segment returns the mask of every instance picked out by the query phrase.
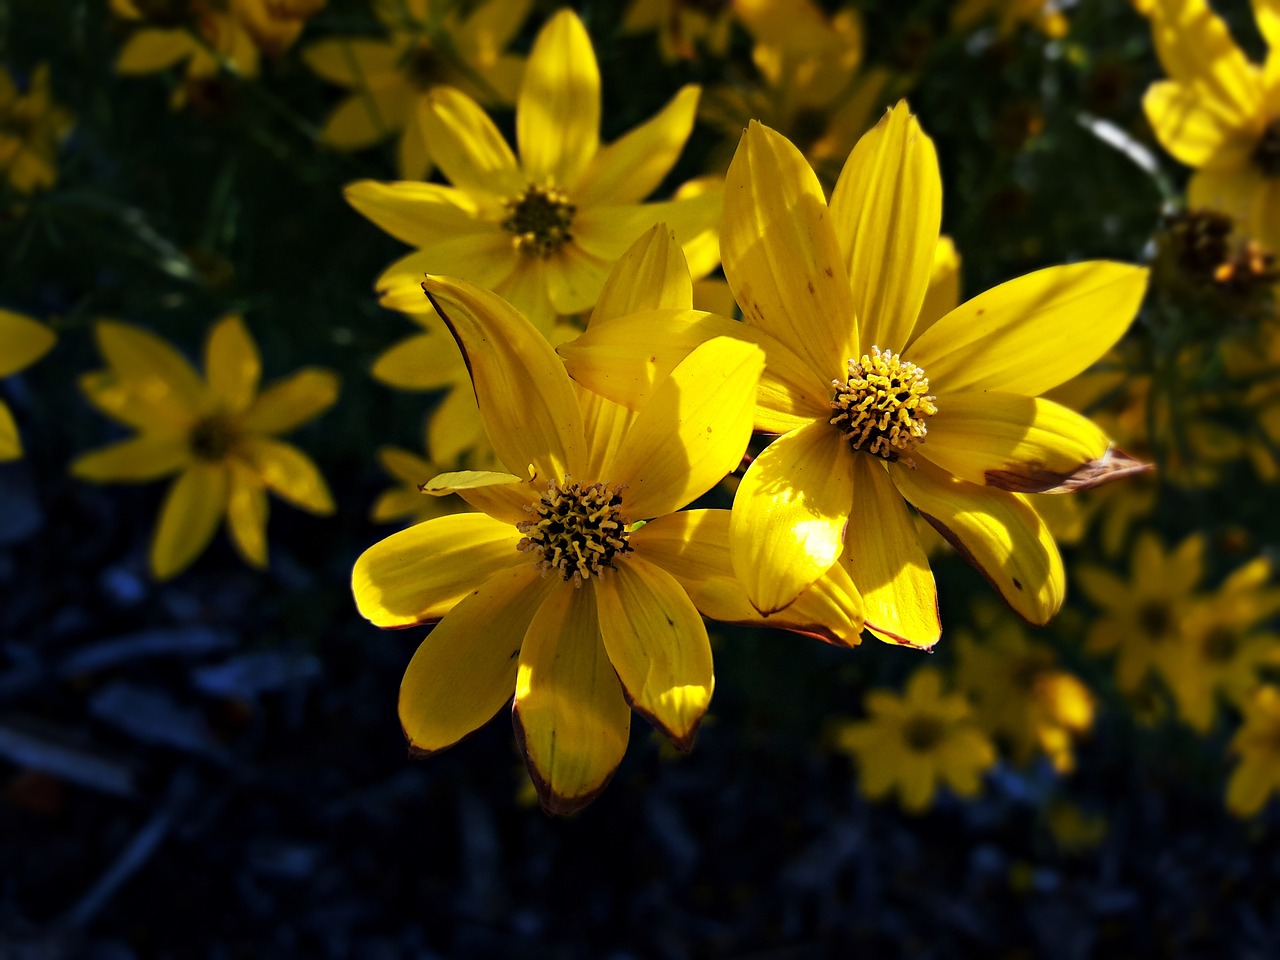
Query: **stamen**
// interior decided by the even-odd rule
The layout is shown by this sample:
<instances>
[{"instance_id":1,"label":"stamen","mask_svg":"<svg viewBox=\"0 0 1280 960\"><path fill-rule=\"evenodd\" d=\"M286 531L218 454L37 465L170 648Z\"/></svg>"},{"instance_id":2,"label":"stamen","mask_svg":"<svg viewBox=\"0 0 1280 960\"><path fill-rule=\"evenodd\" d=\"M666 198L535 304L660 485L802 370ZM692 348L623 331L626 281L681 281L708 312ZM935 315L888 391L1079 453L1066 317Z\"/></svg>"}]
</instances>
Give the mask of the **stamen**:
<instances>
[{"instance_id":1,"label":"stamen","mask_svg":"<svg viewBox=\"0 0 1280 960\"><path fill-rule=\"evenodd\" d=\"M600 576L604 569L614 569L614 560L631 552L627 519L621 516L622 486L610 488L600 482L585 486L566 480L563 484L548 480L547 489L537 501L524 509L535 518L516 525L524 537L517 546L520 551L535 554L535 565L545 573L557 570L565 581L572 581L577 588L593 576Z\"/></svg>"},{"instance_id":2,"label":"stamen","mask_svg":"<svg viewBox=\"0 0 1280 960\"><path fill-rule=\"evenodd\" d=\"M546 258L558 251L564 243L572 239L570 228L577 209L560 188L530 185L522 192L503 202L509 216L501 222L502 228L514 234L514 245L524 255Z\"/></svg>"},{"instance_id":3,"label":"stamen","mask_svg":"<svg viewBox=\"0 0 1280 960\"><path fill-rule=\"evenodd\" d=\"M841 429L855 450L863 449L890 462L896 461L925 439L927 432L926 419L936 414L935 397L928 394L929 382L921 369L889 351L873 346L871 355L864 355L859 362L851 359L848 364L849 378L843 382L834 379L835 395L831 402L833 414L829 422ZM913 463L908 457L904 462L913 467Z\"/></svg>"}]
</instances>

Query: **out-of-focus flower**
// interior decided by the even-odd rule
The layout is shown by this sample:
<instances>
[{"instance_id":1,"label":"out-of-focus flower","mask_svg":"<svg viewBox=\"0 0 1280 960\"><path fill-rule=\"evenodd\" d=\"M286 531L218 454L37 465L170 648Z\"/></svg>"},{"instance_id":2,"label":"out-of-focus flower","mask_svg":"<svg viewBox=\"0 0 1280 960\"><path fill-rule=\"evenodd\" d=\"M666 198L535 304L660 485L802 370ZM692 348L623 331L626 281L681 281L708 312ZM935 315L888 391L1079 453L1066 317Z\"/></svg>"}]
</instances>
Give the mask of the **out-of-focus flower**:
<instances>
[{"instance_id":1,"label":"out-of-focus flower","mask_svg":"<svg viewBox=\"0 0 1280 960\"><path fill-rule=\"evenodd\" d=\"M1183 638L1187 616L1196 598L1195 592L1204 577L1204 537L1196 533L1167 554L1156 535L1149 531L1140 535L1132 551L1128 582L1105 568L1084 564L1072 572L1086 597L1099 609L1099 615L1089 630L1085 650L1093 654L1116 653L1116 680L1122 692L1134 692L1149 672L1174 655Z\"/></svg>"},{"instance_id":2,"label":"out-of-focus flower","mask_svg":"<svg viewBox=\"0 0 1280 960\"><path fill-rule=\"evenodd\" d=\"M985 21L995 21L998 36L1003 39L1011 36L1020 25L1026 24L1055 39L1063 37L1068 33L1069 25L1059 3L1054 0L958 0L952 12L952 29L959 33L968 32Z\"/></svg>"},{"instance_id":3,"label":"out-of-focus flower","mask_svg":"<svg viewBox=\"0 0 1280 960\"><path fill-rule=\"evenodd\" d=\"M225 515L233 544L246 562L258 568L267 566L267 490L309 512L324 515L335 509L327 485L310 458L293 446L277 439L328 409L337 397L338 377L329 371L307 367L258 391L261 368L257 348L240 318L228 315L212 326L205 349L205 378L201 377L187 359L158 337L125 323L102 321L94 331L108 369L83 376L81 390L101 412L138 431L136 436L81 456L71 465L74 476L93 482L145 482L177 473L162 507L150 551L150 570L157 579L170 579L201 555Z\"/></svg>"},{"instance_id":4,"label":"out-of-focus flower","mask_svg":"<svg viewBox=\"0 0 1280 960\"><path fill-rule=\"evenodd\" d=\"M73 115L52 101L48 64L41 64L33 71L26 91L20 93L8 71L0 65L0 170L16 192L27 194L52 187L57 179L57 149L70 131L73 123Z\"/></svg>"},{"instance_id":5,"label":"out-of-focus flower","mask_svg":"<svg viewBox=\"0 0 1280 960\"><path fill-rule=\"evenodd\" d=\"M825 45L827 38L823 36L824 17L821 11L807 0L632 0L622 24L625 33L658 32L661 54L666 61L695 58L700 47L717 57L725 57L732 37L732 25L738 21L758 40L774 43L799 53L811 53Z\"/></svg>"},{"instance_id":6,"label":"out-of-focus flower","mask_svg":"<svg viewBox=\"0 0 1280 960\"><path fill-rule=\"evenodd\" d=\"M376 283L383 305L413 313L422 309L420 282L424 272L457 276L499 293L548 335L556 315L581 313L595 303L612 263L653 224L666 221L680 239L695 277L712 271L719 259L717 228L722 201L721 190L712 189L664 203L641 204L675 164L692 127L699 93L697 86L684 87L658 115L608 146L599 146L600 76L586 28L571 10L555 14L536 38L519 92L516 115L519 162L482 108L462 91L442 86L427 92L423 121L435 162L454 186L406 182L386 184L363 180L346 187L346 198L355 208L393 236L420 248L385 271Z\"/></svg>"},{"instance_id":7,"label":"out-of-focus flower","mask_svg":"<svg viewBox=\"0 0 1280 960\"><path fill-rule=\"evenodd\" d=\"M1074 741L1093 727L1095 704L1089 689L1078 677L1059 666L1052 649L1032 641L1020 624L998 614L979 618L981 639L965 632L957 638L959 654L957 682L973 703L976 721L991 735L1008 743L1015 762L1026 764L1038 752L1045 754L1059 773L1069 773L1075 768Z\"/></svg>"},{"instance_id":8,"label":"out-of-focus flower","mask_svg":"<svg viewBox=\"0 0 1280 960\"><path fill-rule=\"evenodd\" d=\"M398 482L397 486L385 491L377 498L371 512L371 520L375 523L386 523L398 521L418 522L469 510L469 506L459 498L429 496L423 492L422 485L442 472L439 468L415 453L392 446L383 446L378 449L377 458L384 471Z\"/></svg>"},{"instance_id":9,"label":"out-of-focus flower","mask_svg":"<svg viewBox=\"0 0 1280 960\"><path fill-rule=\"evenodd\" d=\"M901 806L909 813L921 813L931 806L938 787L944 784L960 797L971 798L981 793L981 774L994 765L998 756L992 743L973 720L964 696L943 693L940 673L935 668L921 667L912 674L902 698L886 690L873 690L864 697L864 706L870 719L845 725L837 733L836 745L856 758L860 773L859 788L866 798L879 801L895 789Z\"/></svg>"},{"instance_id":10,"label":"out-of-focus flower","mask_svg":"<svg viewBox=\"0 0 1280 960\"><path fill-rule=\"evenodd\" d=\"M1230 751L1239 756L1239 763L1229 779L1225 806L1234 814L1241 817L1250 817L1260 812L1272 794L1280 790L1280 689L1269 684L1257 689L1243 706L1244 722L1231 741Z\"/></svg>"},{"instance_id":11,"label":"out-of-focus flower","mask_svg":"<svg viewBox=\"0 0 1280 960\"><path fill-rule=\"evenodd\" d=\"M1156 237L1157 253L1153 270L1153 287L1167 291L1172 299L1205 301L1207 294L1216 298L1206 304L1214 313L1217 325L1213 332L1220 333L1222 320L1241 320L1241 308L1262 294L1271 306L1270 289L1280 278L1280 268L1273 253L1262 247L1257 241L1240 236L1231 217L1215 210L1187 210L1164 216L1161 231ZM1225 317L1223 307L1231 308Z\"/></svg>"},{"instance_id":12,"label":"out-of-focus flower","mask_svg":"<svg viewBox=\"0 0 1280 960\"><path fill-rule=\"evenodd\" d=\"M722 243L725 274L746 319L742 324L691 315L640 324L610 323L593 330L572 368L575 377L621 403L705 337L727 335L760 342L769 358L756 410L756 430L783 435L757 456L738 487L733 513L733 563L754 605L765 614L783 609L839 559L863 594L868 628L883 638L927 648L941 633L934 580L907 504L914 506L975 565L1019 614L1035 623L1045 623L1060 607L1066 582L1056 545L1026 494L1079 490L1140 468L1087 419L1038 395L1084 370L1124 334L1142 298L1147 271L1130 265L1097 261L1046 269L1003 284L937 318L929 292L938 255L942 187L933 146L903 102L860 141L844 167L829 206L814 173L794 145L769 128L752 122L728 172ZM611 358L591 375L581 357L588 346Z\"/></svg>"},{"instance_id":13,"label":"out-of-focus flower","mask_svg":"<svg viewBox=\"0 0 1280 960\"><path fill-rule=\"evenodd\" d=\"M322 141L340 150L366 149L399 131L398 170L404 180L426 180L431 171L431 160L422 123L424 93L443 83L459 89L487 107L508 104L514 100L524 65L523 57L504 52L526 17L531 0L485 0L463 18L456 3L443 0L407 0L399 4L387 1L376 5L376 11L390 32L387 39L348 37L323 40L309 46L302 55L309 67L321 77L352 92L325 121Z\"/></svg>"},{"instance_id":14,"label":"out-of-focus flower","mask_svg":"<svg viewBox=\"0 0 1280 960\"><path fill-rule=\"evenodd\" d=\"M14 374L32 364L54 346L56 338L53 332L45 326L27 317L0 308L0 378ZM19 458L23 453L16 423L8 406L0 399L0 462Z\"/></svg>"},{"instance_id":15,"label":"out-of-focus flower","mask_svg":"<svg viewBox=\"0 0 1280 960\"><path fill-rule=\"evenodd\" d=\"M1205 0L1138 0L1137 7L1150 18L1157 53L1170 79L1152 84L1144 98L1144 109L1159 141L1177 160L1195 169L1187 190L1191 207L1221 210L1239 221L1244 233L1271 250L1280 250L1280 19L1271 0L1254 2L1258 23L1270 50L1265 66L1251 63L1233 41L1225 23L1210 8Z\"/></svg>"}]
</instances>

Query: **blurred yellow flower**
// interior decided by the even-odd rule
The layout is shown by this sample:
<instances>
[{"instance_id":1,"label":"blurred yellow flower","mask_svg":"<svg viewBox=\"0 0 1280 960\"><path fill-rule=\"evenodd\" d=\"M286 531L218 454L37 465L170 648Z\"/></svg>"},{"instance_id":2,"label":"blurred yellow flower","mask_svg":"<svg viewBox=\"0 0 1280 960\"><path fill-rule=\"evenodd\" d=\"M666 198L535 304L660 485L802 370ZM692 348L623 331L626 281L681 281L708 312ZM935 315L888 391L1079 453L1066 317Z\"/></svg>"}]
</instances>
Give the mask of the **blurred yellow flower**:
<instances>
[{"instance_id":1,"label":"blurred yellow flower","mask_svg":"<svg viewBox=\"0 0 1280 960\"><path fill-rule=\"evenodd\" d=\"M74 476L93 482L144 482L177 473L164 501L150 550L150 569L156 579L168 579L185 569L202 553L225 515L233 543L247 563L260 568L267 565L267 490L314 514L329 514L335 509L326 483L311 460L297 448L276 439L325 411L337 399L337 375L317 368L305 368L259 391L260 360L256 346L239 317L228 315L212 326L206 345L204 379L179 352L154 335L125 323L101 321L94 330L108 368L82 377L82 392L101 412L138 431L137 436L80 456L70 467Z\"/></svg>"},{"instance_id":2,"label":"blurred yellow flower","mask_svg":"<svg viewBox=\"0 0 1280 960\"><path fill-rule=\"evenodd\" d=\"M1227 27L1204 0L1139 0L1137 7L1150 18L1157 53L1170 79L1152 84L1144 98L1145 112L1159 141L1178 161L1196 169L1187 188L1190 207L1220 210L1235 218L1245 234L1272 250L1280 250L1280 15L1273 0L1253 0L1257 22L1270 51L1263 66L1251 63L1233 41Z\"/></svg>"},{"instance_id":3,"label":"blurred yellow flower","mask_svg":"<svg viewBox=\"0 0 1280 960\"><path fill-rule=\"evenodd\" d=\"M45 326L29 318L0 308L0 378L14 374L32 364L52 348L56 339L54 333ZM0 462L16 459L22 456L22 447L16 423L8 406L0 399Z\"/></svg>"},{"instance_id":4,"label":"blurred yellow flower","mask_svg":"<svg viewBox=\"0 0 1280 960\"><path fill-rule=\"evenodd\" d=\"M1231 741L1230 751L1239 756L1239 764L1231 775L1227 786L1226 805L1229 811L1240 817L1251 817L1260 812L1272 794L1280 790L1280 689L1269 684L1257 689L1243 706L1244 722Z\"/></svg>"},{"instance_id":5,"label":"blurred yellow flower","mask_svg":"<svg viewBox=\"0 0 1280 960\"><path fill-rule=\"evenodd\" d=\"M625 33L658 32L661 55L667 61L696 58L700 47L717 57L726 56L732 37L732 25L740 22L756 39L781 45L789 50L811 52L825 44L827 39L822 32L825 25L823 13L807 0L656 0L631 0L621 25Z\"/></svg>"},{"instance_id":6,"label":"blurred yellow flower","mask_svg":"<svg viewBox=\"0 0 1280 960\"><path fill-rule=\"evenodd\" d=\"M323 79L354 92L329 115L322 132L322 142L341 150L359 150L374 145L399 131L398 172L404 180L427 180L432 168L423 122L423 95L434 86L447 83L488 107L513 103L523 70L524 58L504 52L526 18L532 0L484 0L463 17L453 0L408 0L376 3L375 10L391 34L387 39L348 37L322 40L309 46L302 55L310 68Z\"/></svg>"},{"instance_id":7,"label":"blurred yellow flower","mask_svg":"<svg viewBox=\"0 0 1280 960\"><path fill-rule=\"evenodd\" d=\"M442 472L439 468L415 453L392 446L382 446L377 449L377 458L384 471L399 483L385 491L377 498L371 512L371 520L375 523L406 521L413 523L470 510L469 506L458 497L440 497L425 495L422 485Z\"/></svg>"},{"instance_id":8,"label":"blurred yellow flower","mask_svg":"<svg viewBox=\"0 0 1280 960\"><path fill-rule=\"evenodd\" d=\"M601 106L599 70L587 31L573 11L563 10L546 23L534 42L517 101L516 122L519 162L481 106L460 90L438 86L427 93L422 118L434 160L453 186L407 182L386 184L362 180L346 187L346 198L360 212L395 237L420 248L385 271L376 283L383 305L413 313L422 310L420 282L424 272L456 276L497 292L548 335L556 315L581 313L593 306L613 262L650 226L665 221L680 239L695 277L710 273L719 260L717 227L723 195L715 188L664 203L641 204L673 167L691 131L699 93L697 86L685 86L658 115L603 149L599 142Z\"/></svg>"},{"instance_id":9,"label":"blurred yellow flower","mask_svg":"<svg viewBox=\"0 0 1280 960\"><path fill-rule=\"evenodd\" d=\"M1019 25L1028 24L1051 38L1061 38L1067 34L1069 26L1060 4L1054 0L958 0L952 11L952 29L957 32L968 32L988 19L995 21L998 36L1003 39L1011 36Z\"/></svg>"},{"instance_id":10,"label":"blurred yellow flower","mask_svg":"<svg viewBox=\"0 0 1280 960\"><path fill-rule=\"evenodd\" d=\"M20 93L7 69L0 65L0 170L16 192L27 194L52 187L57 179L56 157L59 146L69 133L73 124L73 115L52 101L48 65L42 63L33 71L27 90Z\"/></svg>"},{"instance_id":11,"label":"blurred yellow flower","mask_svg":"<svg viewBox=\"0 0 1280 960\"><path fill-rule=\"evenodd\" d=\"M920 667L911 675L902 698L886 690L872 690L863 699L870 719L845 725L837 733L837 747L855 757L860 771L859 790L870 800L881 800L895 789L902 808L912 814L929 809L939 786L944 784L960 797L973 798L981 792L981 774L995 764L997 757L993 744L972 719L965 697L958 694L943 694L940 673L932 667Z\"/></svg>"}]
</instances>

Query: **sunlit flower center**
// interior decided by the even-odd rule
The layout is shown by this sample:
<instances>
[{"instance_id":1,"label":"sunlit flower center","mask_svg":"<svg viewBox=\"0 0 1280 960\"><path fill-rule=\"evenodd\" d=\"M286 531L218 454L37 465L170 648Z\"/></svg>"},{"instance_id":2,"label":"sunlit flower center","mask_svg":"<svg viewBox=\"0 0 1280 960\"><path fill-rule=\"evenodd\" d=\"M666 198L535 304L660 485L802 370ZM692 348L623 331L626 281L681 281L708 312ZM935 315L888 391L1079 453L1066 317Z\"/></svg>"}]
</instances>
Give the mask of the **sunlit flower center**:
<instances>
[{"instance_id":1,"label":"sunlit flower center","mask_svg":"<svg viewBox=\"0 0 1280 960\"><path fill-rule=\"evenodd\" d=\"M922 714L909 717L903 727L903 738L906 745L910 750L919 753L926 753L935 748L945 735L945 725L941 719L933 715Z\"/></svg>"},{"instance_id":2,"label":"sunlit flower center","mask_svg":"<svg viewBox=\"0 0 1280 960\"><path fill-rule=\"evenodd\" d=\"M1209 630L1203 641L1203 655L1205 660L1215 663L1226 663L1233 659L1239 647L1239 638L1236 632L1224 625L1218 625Z\"/></svg>"},{"instance_id":3,"label":"sunlit flower center","mask_svg":"<svg viewBox=\"0 0 1280 960\"><path fill-rule=\"evenodd\" d=\"M543 187L531 184L522 192L503 202L508 214L500 225L514 235L514 244L522 254L545 258L558 251L565 242L572 239L570 229L576 210L565 192L555 187Z\"/></svg>"},{"instance_id":4,"label":"sunlit flower center","mask_svg":"<svg viewBox=\"0 0 1280 960\"><path fill-rule=\"evenodd\" d=\"M411 85L422 91L443 83L448 79L446 63L436 50L424 43L419 43L410 50L404 62L404 70Z\"/></svg>"},{"instance_id":5,"label":"sunlit flower center","mask_svg":"<svg viewBox=\"0 0 1280 960\"><path fill-rule=\"evenodd\" d=\"M232 421L223 414L212 414L196 423L190 432L189 440L191 451L199 459L210 461L218 461L224 459L231 451L238 439L239 433Z\"/></svg>"},{"instance_id":6,"label":"sunlit flower center","mask_svg":"<svg viewBox=\"0 0 1280 960\"><path fill-rule=\"evenodd\" d=\"M929 395L929 381L920 368L887 350L873 346L871 355L864 355L860 361L848 360L849 377L843 382L834 379L835 394L831 402L832 416L829 422L841 429L855 450L863 449L888 461L895 461L925 439L927 418L936 414L935 397Z\"/></svg>"},{"instance_id":7,"label":"sunlit flower center","mask_svg":"<svg viewBox=\"0 0 1280 960\"><path fill-rule=\"evenodd\" d=\"M1173 615L1168 604L1161 600L1148 600L1140 605L1137 610L1137 620L1139 628L1149 641L1158 642L1164 640L1172 633L1173 625Z\"/></svg>"},{"instance_id":8,"label":"sunlit flower center","mask_svg":"<svg viewBox=\"0 0 1280 960\"><path fill-rule=\"evenodd\" d=\"M609 487L601 483L582 486L575 482L557 483L549 480L547 491L535 502L524 509L535 518L518 524L517 528L525 537L518 543L518 550L535 554L535 566L545 572L554 570L576 586L614 566L614 559L633 551L629 544L628 520L621 515L622 487Z\"/></svg>"},{"instance_id":9,"label":"sunlit flower center","mask_svg":"<svg viewBox=\"0 0 1280 960\"><path fill-rule=\"evenodd\" d=\"M1266 177L1280 177L1280 118L1271 122L1265 131L1254 154L1254 161Z\"/></svg>"}]
</instances>

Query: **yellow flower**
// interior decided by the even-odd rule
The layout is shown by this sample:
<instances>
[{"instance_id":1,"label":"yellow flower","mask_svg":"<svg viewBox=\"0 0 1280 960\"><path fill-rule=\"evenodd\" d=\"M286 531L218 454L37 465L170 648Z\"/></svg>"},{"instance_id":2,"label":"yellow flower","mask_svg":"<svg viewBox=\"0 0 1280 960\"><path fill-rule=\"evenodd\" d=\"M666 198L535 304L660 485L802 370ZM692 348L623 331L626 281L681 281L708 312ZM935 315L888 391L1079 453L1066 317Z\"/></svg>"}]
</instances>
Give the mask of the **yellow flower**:
<instances>
[{"instance_id":1,"label":"yellow flower","mask_svg":"<svg viewBox=\"0 0 1280 960\"><path fill-rule=\"evenodd\" d=\"M1243 707L1244 722L1231 741L1230 751L1241 758L1230 778L1227 789L1226 806L1234 814L1241 817L1250 817L1260 812L1272 794L1280 790L1280 689L1268 684L1259 688Z\"/></svg>"},{"instance_id":2,"label":"yellow flower","mask_svg":"<svg viewBox=\"0 0 1280 960\"><path fill-rule=\"evenodd\" d=\"M902 102L860 141L845 165L829 205L808 163L785 138L756 122L749 126L728 173L721 244L725 273L746 320L740 324L690 313L661 322L604 324L565 353L574 377L620 402L702 339L722 335L748 338L764 347L769 361L757 400L756 430L782 434L755 459L739 486L733 509L733 562L753 604L765 615L781 610L839 560L864 596L868 628L883 638L928 647L941 634L933 577L906 503L916 508L990 581L1021 616L1043 624L1061 607L1065 580L1057 547L1026 494L1080 490L1142 467L1111 447L1105 435L1087 419L1038 395L1079 373L1102 355L1126 330L1143 296L1145 269L1101 260L1045 269L998 286L937 317L932 310L942 299L928 294L938 254L942 186L933 146ZM604 351L611 361L591 369L587 348Z\"/></svg>"},{"instance_id":3,"label":"yellow flower","mask_svg":"<svg viewBox=\"0 0 1280 960\"><path fill-rule=\"evenodd\" d=\"M989 734L1002 738L1010 745L1014 761L1027 764L1037 751L1046 755L1059 773L1067 773L1075 769L1074 740L1093 726L1094 699L1082 680L1059 666L1050 647L1034 643L1020 625L1003 617L985 617L981 641L966 633L958 637L959 659L957 682L972 700L977 720Z\"/></svg>"},{"instance_id":4,"label":"yellow flower","mask_svg":"<svg viewBox=\"0 0 1280 960\"><path fill-rule=\"evenodd\" d=\"M751 397L764 362L758 349L732 340L709 343L673 373L638 415L575 388L550 345L529 322L494 294L461 281L429 277L424 286L468 358L479 407L504 472L465 472L437 476L427 489L457 493L482 512L426 521L374 545L356 561L352 584L360 612L380 627L400 627L441 620L415 654L402 685L399 715L413 751L426 754L450 746L493 717L515 689L514 722L528 768L548 812L568 812L589 802L604 786L626 750L630 704L684 749L689 748L713 690L711 653L705 627L688 592L666 568L695 546L696 515L674 512L715 485L740 459L751 433Z\"/></svg>"},{"instance_id":5,"label":"yellow flower","mask_svg":"<svg viewBox=\"0 0 1280 960\"><path fill-rule=\"evenodd\" d=\"M497 292L548 334L556 314L576 314L593 306L612 264L640 234L657 222L667 222L679 236L696 277L710 272L718 261L717 225L723 195L717 189L659 204L640 204L670 171L691 131L699 93L697 86L684 87L658 115L608 146L600 147L600 76L586 28L572 11L563 10L548 22L535 39L517 100L516 122L519 162L480 105L457 89L438 86L427 93L422 119L434 159L453 186L407 182L386 184L365 180L349 185L344 194L355 208L393 236L420 248L388 269L376 283L383 305L412 312L421 310L420 278L426 272L456 276Z\"/></svg>"},{"instance_id":6,"label":"yellow flower","mask_svg":"<svg viewBox=\"0 0 1280 960\"><path fill-rule=\"evenodd\" d=\"M329 514L334 508L328 488L312 461L298 449L277 439L326 410L337 399L337 375L317 368L305 368L259 391L260 361L257 349L239 317L227 316L211 327L205 351L205 379L177 351L150 333L120 322L101 321L94 330L108 369L86 375L80 383L87 398L105 414L139 431L137 436L80 456L71 467L74 476L94 482L143 482L177 473L162 508L150 551L151 572L158 580L172 577L190 565L206 547L225 514L233 543L247 563L260 568L267 565L267 490L310 513Z\"/></svg>"},{"instance_id":7,"label":"yellow flower","mask_svg":"<svg viewBox=\"0 0 1280 960\"><path fill-rule=\"evenodd\" d=\"M870 800L884 799L895 788L902 808L911 813L920 813L930 808L939 785L945 783L956 795L970 799L981 792L981 774L996 763L996 751L987 736L973 723L965 698L957 694L943 694L939 671L924 666L913 673L901 698L886 690L872 690L863 700L870 719L846 725L837 735L838 747L854 756L860 769L860 791Z\"/></svg>"},{"instance_id":8,"label":"yellow flower","mask_svg":"<svg viewBox=\"0 0 1280 960\"><path fill-rule=\"evenodd\" d=\"M1233 41L1225 23L1215 15L1204 0L1150 0L1139 5L1151 20L1157 53L1170 79L1152 84L1144 98L1145 113L1162 145L1179 161L1196 169L1187 188L1190 207L1221 210L1235 218L1244 233L1272 250L1280 249L1280 12L1274 0L1253 0L1257 21L1270 50L1264 67L1251 63Z\"/></svg>"},{"instance_id":9,"label":"yellow flower","mask_svg":"<svg viewBox=\"0 0 1280 960\"><path fill-rule=\"evenodd\" d=\"M323 40L308 47L302 56L310 68L322 78L355 92L337 107L323 126L322 140L341 151L368 148L400 130L398 166L400 176L407 180L426 180L432 168L422 121L422 100L428 89L442 83L456 87L487 106L512 103L523 71L524 58L503 52L526 18L531 0L489 0L476 6L465 19L457 12L457 4L433 0L406 0L402 3L380 3L375 10L391 33L387 40L354 37Z\"/></svg>"},{"instance_id":10,"label":"yellow flower","mask_svg":"<svg viewBox=\"0 0 1280 960\"><path fill-rule=\"evenodd\" d=\"M51 349L56 339L52 331L40 323L21 315L0 309L0 377L9 376L29 366ZM0 462L16 459L22 456L22 447L13 415L6 404L0 399Z\"/></svg>"},{"instance_id":11,"label":"yellow flower","mask_svg":"<svg viewBox=\"0 0 1280 960\"><path fill-rule=\"evenodd\" d=\"M1083 565L1073 573L1085 596L1101 611L1090 629L1084 649L1092 654L1116 653L1116 678L1122 692L1134 692L1149 672L1179 644L1188 612L1204 573L1204 537L1198 534L1187 537L1175 550L1166 554L1155 534L1147 530L1137 540L1130 559L1130 575L1127 582L1107 569Z\"/></svg>"},{"instance_id":12,"label":"yellow flower","mask_svg":"<svg viewBox=\"0 0 1280 960\"><path fill-rule=\"evenodd\" d=\"M968 32L985 20L992 19L996 20L998 36L1003 39L1011 36L1020 24L1029 24L1053 39L1064 37L1068 31L1068 23L1057 2L1053 0L958 0L952 15L952 28L957 32Z\"/></svg>"},{"instance_id":13,"label":"yellow flower","mask_svg":"<svg viewBox=\"0 0 1280 960\"><path fill-rule=\"evenodd\" d=\"M728 51L734 20L741 22L757 39L779 44L791 50L811 51L825 42L822 32L825 25L821 11L806 0L730 0L708 3L703 0L632 0L624 17L622 27L625 33L640 33L657 30L663 60L694 59L700 46L716 57L724 57Z\"/></svg>"},{"instance_id":14,"label":"yellow flower","mask_svg":"<svg viewBox=\"0 0 1280 960\"><path fill-rule=\"evenodd\" d=\"M57 179L56 155L59 146L71 130L73 119L69 112L54 103L51 97L48 65L42 63L33 72L27 92L20 94L7 70L0 65L0 171L16 191L26 194L52 187Z\"/></svg>"},{"instance_id":15,"label":"yellow flower","mask_svg":"<svg viewBox=\"0 0 1280 960\"><path fill-rule=\"evenodd\" d=\"M443 472L430 462L409 451L390 446L381 446L377 451L377 458L384 471L397 481L398 485L383 492L375 502L370 519L375 523L386 523L405 520L414 523L469 510L468 505L459 498L427 496L422 489L422 484Z\"/></svg>"}]
</instances>

